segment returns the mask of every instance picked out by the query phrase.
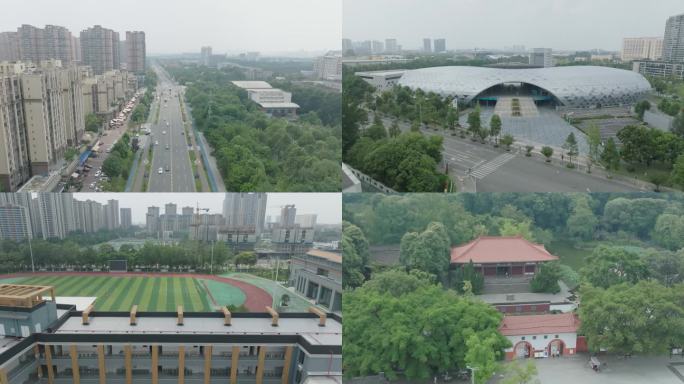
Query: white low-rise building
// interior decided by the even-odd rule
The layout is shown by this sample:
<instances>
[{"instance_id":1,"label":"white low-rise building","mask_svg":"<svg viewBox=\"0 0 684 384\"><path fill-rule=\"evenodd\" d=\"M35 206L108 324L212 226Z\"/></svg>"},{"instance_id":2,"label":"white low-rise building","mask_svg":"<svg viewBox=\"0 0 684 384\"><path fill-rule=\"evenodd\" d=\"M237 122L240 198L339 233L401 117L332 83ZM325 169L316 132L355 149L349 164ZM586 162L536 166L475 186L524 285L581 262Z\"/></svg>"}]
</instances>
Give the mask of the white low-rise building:
<instances>
[{"instance_id":1,"label":"white low-rise building","mask_svg":"<svg viewBox=\"0 0 684 384\"><path fill-rule=\"evenodd\" d=\"M583 337L578 344L577 331L581 323L575 313L564 313L562 314L528 315L514 316L505 316L499 328L500 333L508 338L512 345L505 350L507 360L526 358L558 357L564 355L575 355L579 350L584 352L586 348Z\"/></svg>"}]
</instances>

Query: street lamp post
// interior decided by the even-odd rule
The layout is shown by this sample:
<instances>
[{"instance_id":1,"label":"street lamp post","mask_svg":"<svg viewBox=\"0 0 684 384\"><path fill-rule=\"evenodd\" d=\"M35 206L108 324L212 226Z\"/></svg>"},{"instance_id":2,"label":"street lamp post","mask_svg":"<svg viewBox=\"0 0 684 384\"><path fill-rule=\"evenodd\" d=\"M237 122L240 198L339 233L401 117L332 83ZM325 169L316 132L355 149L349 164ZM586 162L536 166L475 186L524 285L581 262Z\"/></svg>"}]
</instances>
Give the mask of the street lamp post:
<instances>
[{"instance_id":1,"label":"street lamp post","mask_svg":"<svg viewBox=\"0 0 684 384\"><path fill-rule=\"evenodd\" d=\"M214 241L212 241L211 246L211 255L210 270L210 274L214 275L213 274L213 268L214 250Z\"/></svg>"},{"instance_id":2,"label":"street lamp post","mask_svg":"<svg viewBox=\"0 0 684 384\"><path fill-rule=\"evenodd\" d=\"M35 267L33 254L32 249L31 240L31 236L30 234L27 236L30 253L31 264L32 268L32 273L35 273Z\"/></svg>"},{"instance_id":3,"label":"street lamp post","mask_svg":"<svg viewBox=\"0 0 684 384\"><path fill-rule=\"evenodd\" d=\"M466 366L467 369L471 371L471 383L474 384L475 384L475 373L479 368L476 367Z\"/></svg>"}]
</instances>

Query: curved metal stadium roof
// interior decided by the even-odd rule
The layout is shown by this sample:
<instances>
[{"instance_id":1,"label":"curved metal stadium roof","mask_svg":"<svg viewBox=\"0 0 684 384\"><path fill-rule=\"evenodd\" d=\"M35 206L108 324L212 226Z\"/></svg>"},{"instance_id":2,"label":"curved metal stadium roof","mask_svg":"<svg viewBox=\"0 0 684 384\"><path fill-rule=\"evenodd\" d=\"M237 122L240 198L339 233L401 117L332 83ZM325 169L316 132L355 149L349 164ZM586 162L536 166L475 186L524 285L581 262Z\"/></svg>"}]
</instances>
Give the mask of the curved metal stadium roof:
<instances>
[{"instance_id":1,"label":"curved metal stadium roof","mask_svg":"<svg viewBox=\"0 0 684 384\"><path fill-rule=\"evenodd\" d=\"M627 105L635 103L651 91L650 83L641 75L635 72L607 67L593 66L574 66L527 69L508 69L460 66L425 68L406 71L399 81L400 85L415 89L419 88L427 92L432 92L445 96L453 96L464 102L469 103L488 89L504 83L523 83L533 85L549 92L564 106L578 108L594 107L598 104L605 106Z\"/></svg>"}]
</instances>

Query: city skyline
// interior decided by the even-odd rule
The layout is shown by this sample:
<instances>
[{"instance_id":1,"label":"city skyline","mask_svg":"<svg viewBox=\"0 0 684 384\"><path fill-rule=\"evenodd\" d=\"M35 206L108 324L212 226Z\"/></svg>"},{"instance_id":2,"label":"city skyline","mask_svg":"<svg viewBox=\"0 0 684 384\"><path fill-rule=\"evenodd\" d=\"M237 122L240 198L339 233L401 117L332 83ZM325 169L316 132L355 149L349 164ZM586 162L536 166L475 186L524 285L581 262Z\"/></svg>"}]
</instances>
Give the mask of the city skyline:
<instances>
[{"instance_id":1,"label":"city skyline","mask_svg":"<svg viewBox=\"0 0 684 384\"><path fill-rule=\"evenodd\" d=\"M345 0L343 10L343 37L355 40L383 40L394 37L404 50L421 50L424 38L445 38L448 50L477 48L488 49L501 49L506 46L521 45L528 47L546 47L558 50L579 50L604 49L619 52L624 37L663 36L665 21L671 16L684 13L684 9L679 1L669 0L659 1L658 7L649 8L649 12L643 12L643 3L634 0L594 2L587 0L532 0L533 6L522 6L514 0L495 0L485 4L471 0L435 0L427 7L421 2L414 0L380 0L369 3L358 0ZM377 14L383 14L384 18L378 18Z\"/></svg>"},{"instance_id":2,"label":"city skyline","mask_svg":"<svg viewBox=\"0 0 684 384\"><path fill-rule=\"evenodd\" d=\"M151 3L122 0L105 12L101 8L91 6L87 0L72 0L58 4L45 0L39 0L29 3L16 3L11 11L0 15L0 31L15 31L22 23L37 26L54 25L66 27L76 37L80 31L95 25L101 25L125 35L125 31L142 31L146 33L148 54L170 54L192 52L200 53L200 46L212 46L215 54L255 51L273 55L296 52L306 55L340 48L342 1L291 0L285 3L275 0L262 0L254 1L240 0L223 3L201 0L190 2L175 0L164 2L163 7L159 7L159 3ZM294 24L301 28L291 28Z\"/></svg>"},{"instance_id":3,"label":"city skyline","mask_svg":"<svg viewBox=\"0 0 684 384\"><path fill-rule=\"evenodd\" d=\"M145 193L74 193L73 198L80 201L92 200L104 204L113 199L119 201L119 208L132 208L132 224L137 225L144 225L147 208L151 206L157 206L163 211L165 203L175 203L180 211L182 207L190 206L196 209L198 201L201 208L208 208L210 214L222 214L225 193L157 193L153 194ZM317 214L317 224L340 224L342 220L341 201L338 193L318 193L312 194L290 193L267 193L266 216L279 216L281 207L292 203L296 206L298 215Z\"/></svg>"}]
</instances>

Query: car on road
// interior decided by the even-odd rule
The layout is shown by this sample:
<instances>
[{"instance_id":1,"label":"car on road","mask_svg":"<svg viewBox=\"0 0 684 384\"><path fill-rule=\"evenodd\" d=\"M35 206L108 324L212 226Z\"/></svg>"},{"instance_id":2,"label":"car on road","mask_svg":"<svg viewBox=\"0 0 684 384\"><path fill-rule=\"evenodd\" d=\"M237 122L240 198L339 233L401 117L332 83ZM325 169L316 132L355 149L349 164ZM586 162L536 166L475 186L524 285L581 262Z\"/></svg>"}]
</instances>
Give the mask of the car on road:
<instances>
[{"instance_id":1,"label":"car on road","mask_svg":"<svg viewBox=\"0 0 684 384\"><path fill-rule=\"evenodd\" d=\"M165 170L166 172L170 172L171 170L170 166L167 165Z\"/></svg>"},{"instance_id":2,"label":"car on road","mask_svg":"<svg viewBox=\"0 0 684 384\"><path fill-rule=\"evenodd\" d=\"M168 144L165 146L166 150L169 150L170 148L170 147Z\"/></svg>"},{"instance_id":3,"label":"car on road","mask_svg":"<svg viewBox=\"0 0 684 384\"><path fill-rule=\"evenodd\" d=\"M156 141L155 140L154 145L159 145L159 143L160 142Z\"/></svg>"},{"instance_id":4,"label":"car on road","mask_svg":"<svg viewBox=\"0 0 684 384\"><path fill-rule=\"evenodd\" d=\"M95 187L95 182L92 182L89 186L90 189L94 189Z\"/></svg>"},{"instance_id":5,"label":"car on road","mask_svg":"<svg viewBox=\"0 0 684 384\"><path fill-rule=\"evenodd\" d=\"M165 129L163 132L162 130L162 134L166 134L166 133Z\"/></svg>"},{"instance_id":6,"label":"car on road","mask_svg":"<svg viewBox=\"0 0 684 384\"><path fill-rule=\"evenodd\" d=\"M161 174L163 173L163 168L160 167L158 170L158 173Z\"/></svg>"}]
</instances>

